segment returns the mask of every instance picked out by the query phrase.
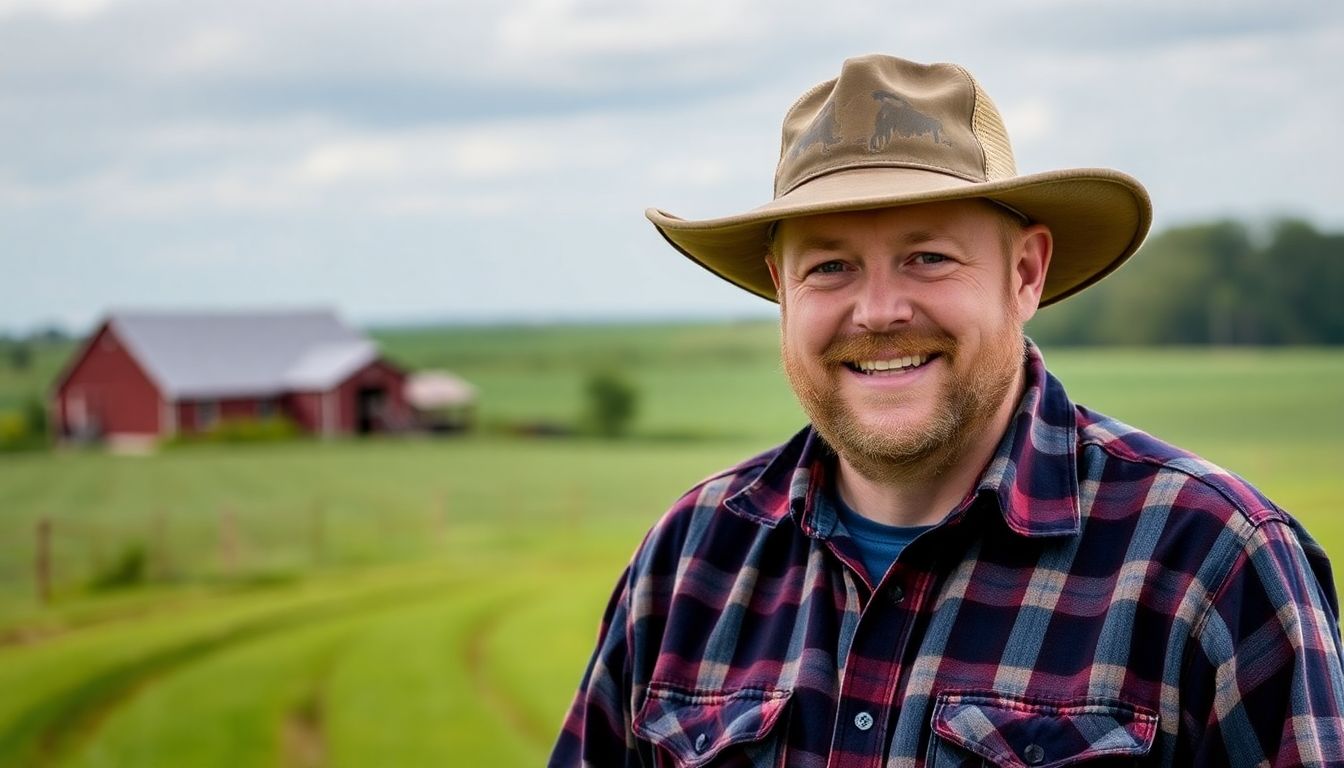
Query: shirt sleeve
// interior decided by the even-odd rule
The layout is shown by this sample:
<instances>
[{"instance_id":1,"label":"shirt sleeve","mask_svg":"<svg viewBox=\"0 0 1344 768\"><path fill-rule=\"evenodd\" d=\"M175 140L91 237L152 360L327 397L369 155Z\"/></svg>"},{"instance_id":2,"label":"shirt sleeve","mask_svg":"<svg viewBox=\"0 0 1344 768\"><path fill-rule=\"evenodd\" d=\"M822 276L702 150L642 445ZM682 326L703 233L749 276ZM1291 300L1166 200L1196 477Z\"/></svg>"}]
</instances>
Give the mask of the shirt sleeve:
<instances>
[{"instance_id":1,"label":"shirt sleeve","mask_svg":"<svg viewBox=\"0 0 1344 768\"><path fill-rule=\"evenodd\" d=\"M603 618L596 648L586 670L548 763L549 768L565 768L583 766L621 767L641 765L632 730L629 624L630 608L630 568L626 569L613 593Z\"/></svg>"},{"instance_id":2,"label":"shirt sleeve","mask_svg":"<svg viewBox=\"0 0 1344 768\"><path fill-rule=\"evenodd\" d=\"M1289 523L1276 519L1257 525L1226 579L1217 587L1203 621L1195 629L1195 644L1181 685L1183 749L1190 751L1177 763L1198 766L1344 766L1344 689L1336 599L1328 565L1323 552L1304 533L1306 548Z\"/></svg>"}]
</instances>

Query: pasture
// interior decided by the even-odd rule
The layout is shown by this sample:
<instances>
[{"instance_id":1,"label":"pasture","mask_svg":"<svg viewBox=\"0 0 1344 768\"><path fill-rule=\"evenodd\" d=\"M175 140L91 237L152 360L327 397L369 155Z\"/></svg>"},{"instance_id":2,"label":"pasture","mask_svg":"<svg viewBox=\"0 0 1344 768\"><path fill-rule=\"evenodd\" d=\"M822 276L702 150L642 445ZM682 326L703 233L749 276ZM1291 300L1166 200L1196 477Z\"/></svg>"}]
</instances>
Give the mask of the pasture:
<instances>
[{"instance_id":1,"label":"pasture","mask_svg":"<svg viewBox=\"0 0 1344 768\"><path fill-rule=\"evenodd\" d=\"M637 384L641 395L634 433L624 440L516 438L491 430L464 438L189 446L139 458L80 451L0 455L0 706L0 766L193 766L540 765L583 668L610 587L646 528L676 496L704 475L788 437L802 422L778 368L771 323L571 328L497 328L388 332L379 336L390 356L412 367L448 367L481 386L483 424L569 423L581 408L583 379L592 369L617 368ZM1076 399L1201 453L1249 478L1301 518L1335 557L1344 557L1344 354L1333 351L1047 350L1047 360ZM55 593L49 605L38 604L33 581L34 533L39 519L51 520ZM121 589L93 589L97 576L139 552L142 580ZM0 391L23 388L0 379Z\"/></svg>"}]
</instances>

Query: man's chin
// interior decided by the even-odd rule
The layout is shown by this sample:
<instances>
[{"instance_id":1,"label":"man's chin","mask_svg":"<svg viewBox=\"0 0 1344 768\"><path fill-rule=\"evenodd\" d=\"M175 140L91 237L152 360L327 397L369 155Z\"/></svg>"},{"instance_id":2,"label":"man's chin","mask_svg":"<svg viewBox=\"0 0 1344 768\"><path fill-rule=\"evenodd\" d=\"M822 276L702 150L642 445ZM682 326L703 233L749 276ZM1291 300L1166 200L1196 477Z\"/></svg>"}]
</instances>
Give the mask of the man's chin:
<instances>
[{"instance_id":1,"label":"man's chin","mask_svg":"<svg viewBox=\"0 0 1344 768\"><path fill-rule=\"evenodd\" d=\"M931 434L938 430L938 419L924 409L906 406L886 408L877 413L865 414L857 418L846 419L848 432L867 443L889 443L893 445L918 444L928 442Z\"/></svg>"},{"instance_id":2,"label":"man's chin","mask_svg":"<svg viewBox=\"0 0 1344 768\"><path fill-rule=\"evenodd\" d=\"M917 466L940 454L946 447L950 437L936 425L907 417L899 419L867 420L860 422L841 418L830 424L816 424L819 433L838 455L857 468L867 467L892 469Z\"/></svg>"}]
</instances>

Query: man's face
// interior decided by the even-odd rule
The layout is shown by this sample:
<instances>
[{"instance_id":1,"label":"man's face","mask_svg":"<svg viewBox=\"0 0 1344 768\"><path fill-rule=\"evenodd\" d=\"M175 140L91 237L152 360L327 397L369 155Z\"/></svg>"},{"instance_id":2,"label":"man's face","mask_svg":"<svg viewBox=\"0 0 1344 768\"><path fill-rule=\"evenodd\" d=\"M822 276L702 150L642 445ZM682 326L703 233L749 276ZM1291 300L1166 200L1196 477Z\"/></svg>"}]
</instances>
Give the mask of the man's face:
<instances>
[{"instance_id":1,"label":"man's face","mask_svg":"<svg viewBox=\"0 0 1344 768\"><path fill-rule=\"evenodd\" d=\"M776 260L771 263L781 304L782 350L786 372L803 407L822 436L860 472L875 479L939 472L959 459L969 442L993 438L984 434L1017 396L1023 353L1022 325L1034 310L1046 264L1039 264L1039 276L1019 264L1022 253L1044 243L1044 263L1049 255L1048 230L1009 223L985 201L969 200L805 217L781 222L775 243Z\"/></svg>"}]
</instances>

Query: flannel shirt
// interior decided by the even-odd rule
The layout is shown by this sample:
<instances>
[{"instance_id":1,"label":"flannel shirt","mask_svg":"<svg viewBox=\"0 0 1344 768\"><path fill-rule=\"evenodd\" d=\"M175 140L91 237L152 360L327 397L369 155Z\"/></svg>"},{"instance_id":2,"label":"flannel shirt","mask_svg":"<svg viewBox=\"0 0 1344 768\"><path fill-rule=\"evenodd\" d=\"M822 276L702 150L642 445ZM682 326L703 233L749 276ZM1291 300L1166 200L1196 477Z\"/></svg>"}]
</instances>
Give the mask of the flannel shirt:
<instances>
[{"instance_id":1,"label":"flannel shirt","mask_svg":"<svg viewBox=\"0 0 1344 768\"><path fill-rule=\"evenodd\" d=\"M1325 554L1296 521L1241 479L1189 453L1072 403L1028 343L1025 394L994 455L971 492L941 523L912 542L878 584L867 583L854 546L817 499L835 466L833 454L811 430L692 489L653 527L623 575L605 612L599 641L551 757L551 766L1018 766L1111 765L1237 766L1344 765L1344 691L1335 590Z\"/></svg>"}]
</instances>

